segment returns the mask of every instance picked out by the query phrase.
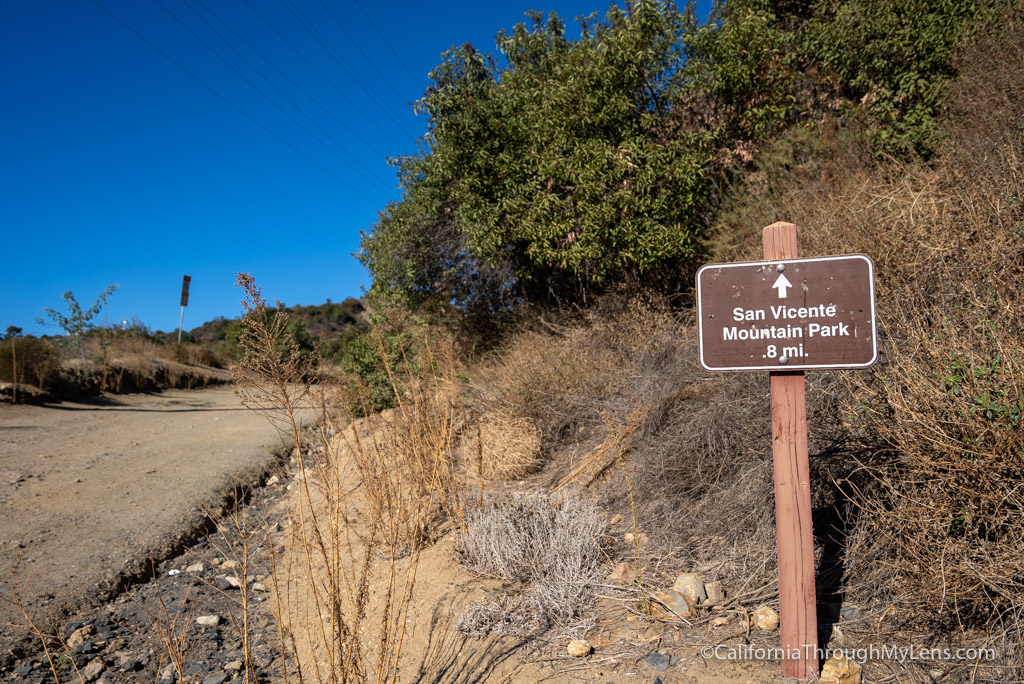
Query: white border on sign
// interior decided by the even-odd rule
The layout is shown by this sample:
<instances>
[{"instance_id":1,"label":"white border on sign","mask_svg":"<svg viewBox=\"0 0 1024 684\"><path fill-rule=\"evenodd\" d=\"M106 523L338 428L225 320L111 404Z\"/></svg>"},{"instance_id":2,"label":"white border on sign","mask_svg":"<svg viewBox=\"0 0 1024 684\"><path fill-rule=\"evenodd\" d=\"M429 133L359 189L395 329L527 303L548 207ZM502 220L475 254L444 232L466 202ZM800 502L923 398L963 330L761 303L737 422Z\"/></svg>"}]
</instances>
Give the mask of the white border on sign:
<instances>
[{"instance_id":1,"label":"white border on sign","mask_svg":"<svg viewBox=\"0 0 1024 684\"><path fill-rule=\"evenodd\" d=\"M789 371L866 368L876 363L878 356L875 296L874 267L872 259L865 254L852 254L823 257L801 258L718 264L708 264L700 268L696 275L696 285L699 345L699 360L702 367L711 371L756 371L760 370L777 371ZM821 364L785 365L777 364L770 366L713 367L706 364L704 358L703 319L701 288L701 274L708 269L719 269L745 267L769 267L781 264L794 264L842 260L861 259L867 262L869 271L870 298L872 330L872 358L864 364Z\"/></svg>"}]
</instances>

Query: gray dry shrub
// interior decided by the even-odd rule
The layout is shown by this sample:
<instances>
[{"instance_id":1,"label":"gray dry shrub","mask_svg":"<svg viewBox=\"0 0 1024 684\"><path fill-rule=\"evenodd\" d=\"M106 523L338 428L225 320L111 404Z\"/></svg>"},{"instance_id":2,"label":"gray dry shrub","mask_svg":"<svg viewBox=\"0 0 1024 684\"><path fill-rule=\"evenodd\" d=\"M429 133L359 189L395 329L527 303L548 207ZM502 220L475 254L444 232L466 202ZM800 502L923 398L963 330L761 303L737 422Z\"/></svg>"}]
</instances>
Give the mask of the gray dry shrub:
<instances>
[{"instance_id":1,"label":"gray dry shrub","mask_svg":"<svg viewBox=\"0 0 1024 684\"><path fill-rule=\"evenodd\" d=\"M519 596L471 605L458 620L457 628L463 633L480 636L490 633L524 635L535 634L553 626L573 632L589 601L592 587L601 575L601 551L599 540L607 525L592 502L573 497L558 499L536 494L512 494L486 498L466 514L466 531L460 540L463 564L473 573L520 583L526 588Z\"/></svg>"}]
</instances>

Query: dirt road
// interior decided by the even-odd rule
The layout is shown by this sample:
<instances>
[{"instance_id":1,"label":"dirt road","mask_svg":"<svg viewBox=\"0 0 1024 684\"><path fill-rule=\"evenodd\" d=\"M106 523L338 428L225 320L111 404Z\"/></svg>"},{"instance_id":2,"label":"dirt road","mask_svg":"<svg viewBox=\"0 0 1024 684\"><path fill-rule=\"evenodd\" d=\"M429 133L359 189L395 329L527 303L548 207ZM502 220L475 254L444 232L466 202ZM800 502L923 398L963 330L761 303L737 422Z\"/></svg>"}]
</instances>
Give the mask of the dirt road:
<instances>
[{"instance_id":1,"label":"dirt road","mask_svg":"<svg viewBox=\"0 0 1024 684\"><path fill-rule=\"evenodd\" d=\"M65 403L50 407L0 405L0 586L0 661L10 657L9 650L21 638L21 631L8 625L24 621L8 600L10 587L18 582L39 617L96 604L119 588L126 579L144 575L151 558L163 558L183 545L206 518L204 511L220 507L236 483L254 481L273 463L271 449L282 442L266 419L242 406L230 387L196 391L168 391L158 395L122 395L100 404Z\"/></svg>"}]
</instances>

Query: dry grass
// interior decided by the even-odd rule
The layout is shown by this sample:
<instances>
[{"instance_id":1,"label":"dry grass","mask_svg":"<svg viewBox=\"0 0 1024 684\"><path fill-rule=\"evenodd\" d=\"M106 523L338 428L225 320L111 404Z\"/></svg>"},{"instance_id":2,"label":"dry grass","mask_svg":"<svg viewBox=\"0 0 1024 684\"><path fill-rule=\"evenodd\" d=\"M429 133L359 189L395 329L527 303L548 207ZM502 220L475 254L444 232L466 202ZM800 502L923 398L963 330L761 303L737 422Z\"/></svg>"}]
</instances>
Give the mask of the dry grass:
<instances>
[{"instance_id":1,"label":"dry grass","mask_svg":"<svg viewBox=\"0 0 1024 684\"><path fill-rule=\"evenodd\" d=\"M0 380L18 381L12 388L15 400L18 394L69 397L108 392L115 393L151 391L172 387L189 389L227 382L231 376L222 370L226 364L216 353L208 348L192 344L161 344L134 330L123 331L103 328L85 335L81 341L82 347L73 349L62 345L62 341L22 337L0 345Z\"/></svg>"},{"instance_id":2,"label":"dry grass","mask_svg":"<svg viewBox=\"0 0 1024 684\"><path fill-rule=\"evenodd\" d=\"M534 636L554 627L567 634L578 634L588 626L579 620L592 606L594 586L602 573L600 538L607 525L592 503L566 496L559 501L542 495L513 494L486 498L467 512L465 532L458 537L463 564L474 573L519 583L524 589L514 597L472 605L463 612L456 626L459 631L474 636L492 634Z\"/></svg>"},{"instance_id":3,"label":"dry grass","mask_svg":"<svg viewBox=\"0 0 1024 684\"><path fill-rule=\"evenodd\" d=\"M248 301L247 330L241 340L244 353L239 371L240 392L247 404L259 410L293 438L299 473L291 506L292 544L273 566L274 601L283 650L289 657L282 678L321 682L396 682L421 552L447 528L464 528L465 497L457 476L456 449L459 406L454 351L449 339L424 333L417 358L428 373L416 374L407 359L387 359L387 348L380 339L381 367L403 369L403 378L390 378L398 409L348 424L350 418L338 413L337 406L352 406L353 398L302 359L285 331L286 315L266 316L261 294L250 277L239 276ZM311 401L321 409L316 435L309 439L298 426L298 403ZM369 402L368 389L356 387L358 401Z\"/></svg>"},{"instance_id":4,"label":"dry grass","mask_svg":"<svg viewBox=\"0 0 1024 684\"><path fill-rule=\"evenodd\" d=\"M855 127L827 121L814 130L796 129L761 157L761 168L736 189L715 230L716 261L760 259L760 228L781 219L798 224L803 256L862 252L876 263L882 361L872 370L809 374L810 446L819 590L823 618L840 603L859 605L869 619L837 625L831 645L856 646L887 639L889 643L997 646L998 662L945 663L940 668L950 678L1017 682L1024 674L1021 622L1024 612L1024 366L1024 168L1024 54L1019 17L980 38L962 57L947 116L950 138L933 164L885 165L873 160ZM728 596L772 600L776 569L767 378L760 374L709 375L697 367L695 334L689 319L655 299L610 298L584 315L521 334L474 373L473 406L483 414L499 410L527 417L541 430L540 470L530 481L562 495L586 489L652 540L639 551L614 546L608 553L640 556L653 582L681 571L696 571L723 582ZM536 603L508 600L480 606L463 627L510 629L536 615ZM869 676L910 679L920 674L913 666L888 672L883 664Z\"/></svg>"},{"instance_id":5,"label":"dry grass","mask_svg":"<svg viewBox=\"0 0 1024 684\"><path fill-rule=\"evenodd\" d=\"M476 476L486 481L519 479L536 469L541 463L541 434L534 421L507 407L498 407L489 411L472 423L467 425L463 431L462 453L467 468Z\"/></svg>"},{"instance_id":6,"label":"dry grass","mask_svg":"<svg viewBox=\"0 0 1024 684\"><path fill-rule=\"evenodd\" d=\"M723 582L731 596L747 595L750 601L771 599L775 591L776 555L767 378L757 374L709 375L697 365L696 332L688 315L679 315L658 298L612 297L574 321L519 335L505 351L474 373L473 405L482 411L505 410L527 416L542 429L540 470L528 481L561 497L593 495L610 514L618 513L624 521L617 534L628 531L651 540L646 544L611 543L607 550L611 561L631 560L643 587L662 587L682 571L700 572ZM834 388L817 377L810 384L815 456L827 453L836 436ZM494 622L507 627L530 616L520 601L479 606L472 629ZM820 469L816 476L823 490L831 485ZM818 505L832 505L834 497L820 496Z\"/></svg>"},{"instance_id":7,"label":"dry grass","mask_svg":"<svg viewBox=\"0 0 1024 684\"><path fill-rule=\"evenodd\" d=\"M842 373L841 412L864 450L851 467L832 472L852 505L846 522L851 528L844 557L846 597L888 616L869 631L903 630L930 640L964 640L983 634L1003 646L1001 669L980 667L972 676L1010 682L1023 674L1021 612L1024 605L1024 435L1024 323L1024 211L1020 200L1024 195L1024 45L1020 42L1021 16L1015 16L1002 28L985 33L960 58L961 76L950 95L947 119L950 135L935 164L879 168L862 162L853 132L836 129L817 149L801 134L779 145L744 204L719 224L720 245L755 243L751 228L782 218L801 227L801 252L807 256L853 252L867 253L876 262L881 361L872 371Z\"/></svg>"}]
</instances>

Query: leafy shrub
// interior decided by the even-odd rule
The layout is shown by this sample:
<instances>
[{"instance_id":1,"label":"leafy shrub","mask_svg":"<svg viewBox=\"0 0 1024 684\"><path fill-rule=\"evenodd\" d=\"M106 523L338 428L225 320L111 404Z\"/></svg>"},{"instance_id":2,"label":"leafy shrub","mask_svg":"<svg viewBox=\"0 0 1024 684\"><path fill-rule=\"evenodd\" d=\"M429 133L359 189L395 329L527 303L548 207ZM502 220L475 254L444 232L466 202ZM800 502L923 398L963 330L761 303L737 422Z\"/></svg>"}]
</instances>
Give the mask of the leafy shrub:
<instances>
[{"instance_id":1,"label":"leafy shrub","mask_svg":"<svg viewBox=\"0 0 1024 684\"><path fill-rule=\"evenodd\" d=\"M82 346L82 336L96 328L92 321L98 314L107 300L119 287L118 285L110 285L101 292L90 309L83 310L70 290L66 291L62 296L68 311L67 315L50 308L43 308L44 312L50 320L64 331L70 340L73 348L82 349L82 358L85 358ZM41 325L46 325L44 319L40 318L36 321Z\"/></svg>"},{"instance_id":2,"label":"leafy shrub","mask_svg":"<svg viewBox=\"0 0 1024 684\"><path fill-rule=\"evenodd\" d=\"M680 85L673 93L675 107L689 125L711 132L715 141L728 152L722 162L744 165L751 160L754 152L797 116L805 116L813 100L804 90L810 77L801 71L805 55L801 48L801 34L792 25L792 17L774 3L738 1L716 4L708 23L688 30L682 38L688 58L685 66L679 73Z\"/></svg>"},{"instance_id":3,"label":"leafy shrub","mask_svg":"<svg viewBox=\"0 0 1024 684\"><path fill-rule=\"evenodd\" d=\"M996 2L981 0L856 0L843 2L821 0L816 4L817 12L808 27L807 49L831 75L849 100L860 103L868 116L874 145L878 151L905 157L907 153L930 155L938 141L937 112L947 83L955 74L953 58L963 41L977 26L977 21L989 15Z\"/></svg>"},{"instance_id":4,"label":"leafy shrub","mask_svg":"<svg viewBox=\"0 0 1024 684\"><path fill-rule=\"evenodd\" d=\"M526 302L586 302L612 282L642 283L673 291L703 251L708 223L720 197L716 187L737 169L746 168L775 137L794 123L818 121L829 113L863 121L874 152L902 157L930 154L938 143L936 117L943 90L955 72L954 58L965 39L990 18L997 0L867 0L770 3L763 0L734 0L717 3L708 23L700 26L690 8L680 13L673 4L636 0L624 10L612 7L603 19L587 18L579 40L569 40L558 16L529 13L530 21L495 39L507 66L467 45L449 50L431 74L432 84L417 107L429 117L425 151L396 161L403 200L389 204L362 242L360 258L373 276L373 297L414 308L426 306L482 317L502 316Z\"/></svg>"},{"instance_id":5,"label":"leafy shrub","mask_svg":"<svg viewBox=\"0 0 1024 684\"><path fill-rule=\"evenodd\" d=\"M417 377L420 371L416 344L419 340L416 324L398 311L386 311L373 317L373 324L368 330L349 333L338 340L333 346L332 359L342 372L349 376L348 391L344 392L348 409L354 416L366 415L394 407L404 389L403 385L408 379Z\"/></svg>"}]
</instances>

